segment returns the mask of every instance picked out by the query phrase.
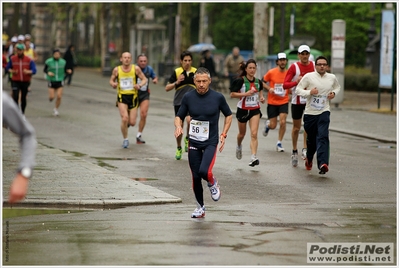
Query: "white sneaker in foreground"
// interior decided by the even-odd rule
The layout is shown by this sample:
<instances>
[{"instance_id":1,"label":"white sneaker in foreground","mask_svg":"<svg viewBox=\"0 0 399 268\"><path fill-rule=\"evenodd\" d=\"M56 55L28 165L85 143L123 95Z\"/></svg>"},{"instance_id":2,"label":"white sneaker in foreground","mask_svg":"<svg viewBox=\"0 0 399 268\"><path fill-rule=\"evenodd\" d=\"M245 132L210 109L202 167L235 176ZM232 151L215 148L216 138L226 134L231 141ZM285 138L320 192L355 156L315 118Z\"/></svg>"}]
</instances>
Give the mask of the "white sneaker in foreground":
<instances>
[{"instance_id":1,"label":"white sneaker in foreground","mask_svg":"<svg viewBox=\"0 0 399 268\"><path fill-rule=\"evenodd\" d=\"M259 159L257 158L253 158L249 164L249 166L254 167L255 165L259 165Z\"/></svg>"},{"instance_id":2,"label":"white sneaker in foreground","mask_svg":"<svg viewBox=\"0 0 399 268\"><path fill-rule=\"evenodd\" d=\"M267 136L270 129L269 126L270 120L267 120L265 123L265 127L263 132L263 136Z\"/></svg>"},{"instance_id":3,"label":"white sneaker in foreground","mask_svg":"<svg viewBox=\"0 0 399 268\"><path fill-rule=\"evenodd\" d=\"M54 107L53 114L54 116L58 116L59 114L58 110L55 108Z\"/></svg>"},{"instance_id":4,"label":"white sneaker in foreground","mask_svg":"<svg viewBox=\"0 0 399 268\"><path fill-rule=\"evenodd\" d=\"M125 139L124 141L123 139L123 145L122 143L123 148L128 148L129 146L129 140Z\"/></svg>"},{"instance_id":5,"label":"white sneaker in foreground","mask_svg":"<svg viewBox=\"0 0 399 268\"><path fill-rule=\"evenodd\" d=\"M284 152L284 148L283 148L281 143L277 143L276 147L276 151L279 152Z\"/></svg>"},{"instance_id":6,"label":"white sneaker in foreground","mask_svg":"<svg viewBox=\"0 0 399 268\"><path fill-rule=\"evenodd\" d=\"M240 146L239 148L237 145L236 150L236 157L239 161L242 157L242 147Z\"/></svg>"},{"instance_id":7,"label":"white sneaker in foreground","mask_svg":"<svg viewBox=\"0 0 399 268\"><path fill-rule=\"evenodd\" d=\"M301 156L304 161L307 157L307 148L303 148L302 151L302 155Z\"/></svg>"},{"instance_id":8,"label":"white sneaker in foreground","mask_svg":"<svg viewBox=\"0 0 399 268\"><path fill-rule=\"evenodd\" d=\"M205 217L205 206L201 206L203 207L197 207L194 211L191 216L191 218L201 218Z\"/></svg>"},{"instance_id":9,"label":"white sneaker in foreground","mask_svg":"<svg viewBox=\"0 0 399 268\"><path fill-rule=\"evenodd\" d=\"M293 153L291 156L291 163L293 167L297 167L298 163L298 155L297 153Z\"/></svg>"},{"instance_id":10,"label":"white sneaker in foreground","mask_svg":"<svg viewBox=\"0 0 399 268\"><path fill-rule=\"evenodd\" d=\"M218 201L219 200L221 195L220 188L216 179L214 177L214 183L213 185L209 185L208 183L208 187L209 187L211 193L211 197L214 201Z\"/></svg>"}]
</instances>

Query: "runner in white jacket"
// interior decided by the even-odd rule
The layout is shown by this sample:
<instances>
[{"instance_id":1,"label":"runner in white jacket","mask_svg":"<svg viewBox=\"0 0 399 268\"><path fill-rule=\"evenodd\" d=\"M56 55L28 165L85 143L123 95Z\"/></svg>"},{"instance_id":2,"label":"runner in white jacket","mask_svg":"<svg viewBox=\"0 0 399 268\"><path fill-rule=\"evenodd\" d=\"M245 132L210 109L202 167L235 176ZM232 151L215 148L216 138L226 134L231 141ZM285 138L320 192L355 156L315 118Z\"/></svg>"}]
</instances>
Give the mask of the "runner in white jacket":
<instances>
[{"instance_id":1,"label":"runner in white jacket","mask_svg":"<svg viewBox=\"0 0 399 268\"><path fill-rule=\"evenodd\" d=\"M296 94L306 98L306 104L304 114L304 128L307 133L307 152L305 162L305 166L307 170L312 170L313 155L317 152L317 164L320 171L319 174L325 174L329 169L329 134L330 112L330 102L340 90L340 86L335 74L327 73L328 61L324 56L321 56L316 59L316 72L306 73L296 87Z\"/></svg>"}]
</instances>

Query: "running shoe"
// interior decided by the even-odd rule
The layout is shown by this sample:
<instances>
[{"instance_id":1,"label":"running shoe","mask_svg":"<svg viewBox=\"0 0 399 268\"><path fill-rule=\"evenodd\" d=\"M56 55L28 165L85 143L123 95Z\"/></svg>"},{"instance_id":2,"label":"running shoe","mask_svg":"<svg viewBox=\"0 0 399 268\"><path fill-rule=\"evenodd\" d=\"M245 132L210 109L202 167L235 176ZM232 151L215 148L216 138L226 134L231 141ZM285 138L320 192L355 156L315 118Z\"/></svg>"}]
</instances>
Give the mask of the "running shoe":
<instances>
[{"instance_id":1,"label":"running shoe","mask_svg":"<svg viewBox=\"0 0 399 268\"><path fill-rule=\"evenodd\" d=\"M258 158L254 158L250 161L249 166L254 167L255 165L259 165L259 159Z\"/></svg>"},{"instance_id":2,"label":"running shoe","mask_svg":"<svg viewBox=\"0 0 399 268\"><path fill-rule=\"evenodd\" d=\"M268 120L266 120L264 132L263 130L263 136L267 137L265 136L267 136L270 129L269 130L269 125L270 121Z\"/></svg>"},{"instance_id":3,"label":"running shoe","mask_svg":"<svg viewBox=\"0 0 399 268\"><path fill-rule=\"evenodd\" d=\"M136 137L136 144L145 144L145 142L142 138L141 135L138 137Z\"/></svg>"},{"instance_id":4,"label":"running shoe","mask_svg":"<svg viewBox=\"0 0 399 268\"><path fill-rule=\"evenodd\" d=\"M185 152L188 152L188 137L186 137L185 140Z\"/></svg>"},{"instance_id":5,"label":"running shoe","mask_svg":"<svg viewBox=\"0 0 399 268\"><path fill-rule=\"evenodd\" d=\"M320 166L320 170L319 174L326 174L326 171L327 173L329 169L327 164L323 164Z\"/></svg>"},{"instance_id":6,"label":"running shoe","mask_svg":"<svg viewBox=\"0 0 399 268\"><path fill-rule=\"evenodd\" d=\"M181 148L177 148L175 158L177 159L175 160L180 160L182 156L182 148L180 147Z\"/></svg>"},{"instance_id":7,"label":"running shoe","mask_svg":"<svg viewBox=\"0 0 399 268\"><path fill-rule=\"evenodd\" d=\"M298 163L298 155L297 153L293 153L291 156L291 163L293 167L297 167Z\"/></svg>"},{"instance_id":8,"label":"running shoe","mask_svg":"<svg viewBox=\"0 0 399 268\"><path fill-rule=\"evenodd\" d=\"M59 114L58 110L55 108L54 107L53 114L54 116L58 116Z\"/></svg>"},{"instance_id":9,"label":"running shoe","mask_svg":"<svg viewBox=\"0 0 399 268\"><path fill-rule=\"evenodd\" d=\"M123 140L123 148L128 148L129 144L129 140L128 139L124 139L126 140Z\"/></svg>"},{"instance_id":10,"label":"running shoe","mask_svg":"<svg viewBox=\"0 0 399 268\"><path fill-rule=\"evenodd\" d=\"M240 146L239 148L237 145L236 150L236 157L239 161L242 157L242 147Z\"/></svg>"},{"instance_id":11,"label":"running shoe","mask_svg":"<svg viewBox=\"0 0 399 268\"><path fill-rule=\"evenodd\" d=\"M307 158L305 160L305 164L306 170L311 170L312 168L312 162L309 162Z\"/></svg>"},{"instance_id":12,"label":"running shoe","mask_svg":"<svg viewBox=\"0 0 399 268\"><path fill-rule=\"evenodd\" d=\"M276 147L276 151L279 152L284 152L284 148L283 148L281 143L277 143Z\"/></svg>"},{"instance_id":13,"label":"running shoe","mask_svg":"<svg viewBox=\"0 0 399 268\"><path fill-rule=\"evenodd\" d=\"M201 218L205 217L205 206L201 206L203 207L197 207L194 211L191 216L191 218Z\"/></svg>"},{"instance_id":14,"label":"running shoe","mask_svg":"<svg viewBox=\"0 0 399 268\"><path fill-rule=\"evenodd\" d=\"M208 186L210 190L212 199L215 201L218 201L219 200L221 195L220 188L216 179L215 177L214 180L214 184L212 185L211 186L208 182Z\"/></svg>"},{"instance_id":15,"label":"running shoe","mask_svg":"<svg viewBox=\"0 0 399 268\"><path fill-rule=\"evenodd\" d=\"M302 151L302 155L301 156L304 161L307 157L307 148L303 148Z\"/></svg>"}]
</instances>

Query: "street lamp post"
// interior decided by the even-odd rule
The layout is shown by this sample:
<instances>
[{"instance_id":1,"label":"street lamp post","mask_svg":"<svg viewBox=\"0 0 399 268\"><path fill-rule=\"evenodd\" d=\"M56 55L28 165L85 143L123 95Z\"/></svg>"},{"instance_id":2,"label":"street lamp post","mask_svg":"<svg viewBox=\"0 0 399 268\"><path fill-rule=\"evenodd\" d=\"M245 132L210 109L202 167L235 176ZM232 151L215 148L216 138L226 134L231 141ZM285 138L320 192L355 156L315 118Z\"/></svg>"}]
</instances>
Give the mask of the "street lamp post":
<instances>
[{"instance_id":1,"label":"street lamp post","mask_svg":"<svg viewBox=\"0 0 399 268\"><path fill-rule=\"evenodd\" d=\"M103 70L102 72L103 76L110 76L111 74L110 57L109 48L109 44L110 40L109 35L110 13L110 5L108 2L105 7L106 9L105 16L106 14L106 28L105 26L106 34L106 52L104 58L104 65Z\"/></svg>"}]
</instances>

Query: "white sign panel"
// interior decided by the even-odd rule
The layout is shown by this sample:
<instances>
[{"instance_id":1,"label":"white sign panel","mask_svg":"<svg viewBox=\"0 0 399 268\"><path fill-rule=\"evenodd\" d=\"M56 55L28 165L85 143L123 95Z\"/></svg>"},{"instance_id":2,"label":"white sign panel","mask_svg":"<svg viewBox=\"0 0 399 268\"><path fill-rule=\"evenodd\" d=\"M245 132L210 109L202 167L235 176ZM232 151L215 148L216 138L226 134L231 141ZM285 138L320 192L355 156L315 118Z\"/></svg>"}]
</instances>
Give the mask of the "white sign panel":
<instances>
[{"instance_id":1,"label":"white sign panel","mask_svg":"<svg viewBox=\"0 0 399 268\"><path fill-rule=\"evenodd\" d=\"M393 10L382 10L381 37L380 61L379 84L379 88L392 88L393 63L393 48L394 44L393 44L395 32L394 33L395 23L395 16Z\"/></svg>"}]
</instances>

